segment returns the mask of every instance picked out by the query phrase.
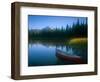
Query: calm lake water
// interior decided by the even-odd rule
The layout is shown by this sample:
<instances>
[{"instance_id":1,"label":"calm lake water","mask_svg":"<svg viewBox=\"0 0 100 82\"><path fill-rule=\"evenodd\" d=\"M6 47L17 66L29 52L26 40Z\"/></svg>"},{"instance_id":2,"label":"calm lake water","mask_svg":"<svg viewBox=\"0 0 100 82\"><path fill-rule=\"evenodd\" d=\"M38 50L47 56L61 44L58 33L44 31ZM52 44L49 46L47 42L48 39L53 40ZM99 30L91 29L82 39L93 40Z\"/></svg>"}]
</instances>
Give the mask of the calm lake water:
<instances>
[{"instance_id":1,"label":"calm lake water","mask_svg":"<svg viewBox=\"0 0 100 82\"><path fill-rule=\"evenodd\" d=\"M77 48L77 45L76 47L74 46L75 47L67 45L66 45L62 43L60 44L61 43L54 44L57 42L52 43L54 42L50 43L45 42L47 43L43 42L29 42L28 49L28 66L41 66L56 65L68 65L72 64L70 65L74 64L78 64L79 63L67 60L65 61L64 59L64 61L57 57L56 54L56 50L58 49L65 53L66 54L73 56L79 56L83 62L83 64L87 64L87 47L85 46L81 47L81 46Z\"/></svg>"}]
</instances>

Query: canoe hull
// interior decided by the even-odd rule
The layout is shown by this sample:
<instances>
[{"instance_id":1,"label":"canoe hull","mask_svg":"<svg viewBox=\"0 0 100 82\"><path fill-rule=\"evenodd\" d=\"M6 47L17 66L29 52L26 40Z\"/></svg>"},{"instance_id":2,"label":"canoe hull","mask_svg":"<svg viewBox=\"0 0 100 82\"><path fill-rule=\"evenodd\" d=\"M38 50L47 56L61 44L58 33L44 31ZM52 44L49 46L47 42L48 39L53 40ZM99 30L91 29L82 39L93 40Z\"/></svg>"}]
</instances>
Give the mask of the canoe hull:
<instances>
[{"instance_id":1,"label":"canoe hull","mask_svg":"<svg viewBox=\"0 0 100 82\"><path fill-rule=\"evenodd\" d=\"M72 56L65 54L64 53L60 51L56 51L56 57L60 59L61 60L65 61L69 61L74 62L79 64L83 64L83 62L81 58L81 57L76 56Z\"/></svg>"}]
</instances>

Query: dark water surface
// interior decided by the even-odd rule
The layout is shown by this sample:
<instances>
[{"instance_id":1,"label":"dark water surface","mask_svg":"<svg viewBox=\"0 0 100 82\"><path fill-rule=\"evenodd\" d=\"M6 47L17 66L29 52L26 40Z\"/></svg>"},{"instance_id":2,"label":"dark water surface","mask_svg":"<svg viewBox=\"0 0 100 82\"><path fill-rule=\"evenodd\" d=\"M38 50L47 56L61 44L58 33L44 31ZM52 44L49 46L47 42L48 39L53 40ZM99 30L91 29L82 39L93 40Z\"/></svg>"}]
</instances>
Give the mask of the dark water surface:
<instances>
[{"instance_id":1,"label":"dark water surface","mask_svg":"<svg viewBox=\"0 0 100 82\"><path fill-rule=\"evenodd\" d=\"M62 43L58 42L60 43L56 42L48 42L36 41L34 42L29 42L28 49L28 66L41 66L56 65L68 65L77 64L79 63L67 60L65 61L64 59L64 61L57 57L56 54L56 50L58 49L65 53L70 55L73 56L77 56L81 57L81 58L83 62L83 64L87 64L87 47L86 45L82 46L77 46L79 45L75 46L76 45L72 46L66 45L65 43L61 42Z\"/></svg>"}]
</instances>

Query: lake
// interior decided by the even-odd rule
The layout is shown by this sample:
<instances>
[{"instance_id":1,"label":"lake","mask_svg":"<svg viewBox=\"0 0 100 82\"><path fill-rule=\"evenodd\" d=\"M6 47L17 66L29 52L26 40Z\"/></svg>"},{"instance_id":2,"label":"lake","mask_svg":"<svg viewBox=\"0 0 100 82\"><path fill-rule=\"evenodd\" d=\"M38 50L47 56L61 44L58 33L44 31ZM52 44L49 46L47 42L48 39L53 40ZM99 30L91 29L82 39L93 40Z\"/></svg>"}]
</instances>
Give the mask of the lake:
<instances>
[{"instance_id":1,"label":"lake","mask_svg":"<svg viewBox=\"0 0 100 82\"><path fill-rule=\"evenodd\" d=\"M77 47L79 46L78 45L76 46L71 46L64 43L66 42L61 41L63 42L59 41L43 41L40 40L36 41L29 41L28 50L28 66L42 66L57 65L72 65L79 64L79 63L73 61L67 60L62 60L58 57L56 55L56 51L59 50L63 52L68 55L72 55L70 56L74 57L72 56L76 56L80 57L83 63L80 64L88 64L87 63L87 57L88 59L87 51L87 47L86 45L82 46Z\"/></svg>"}]
</instances>

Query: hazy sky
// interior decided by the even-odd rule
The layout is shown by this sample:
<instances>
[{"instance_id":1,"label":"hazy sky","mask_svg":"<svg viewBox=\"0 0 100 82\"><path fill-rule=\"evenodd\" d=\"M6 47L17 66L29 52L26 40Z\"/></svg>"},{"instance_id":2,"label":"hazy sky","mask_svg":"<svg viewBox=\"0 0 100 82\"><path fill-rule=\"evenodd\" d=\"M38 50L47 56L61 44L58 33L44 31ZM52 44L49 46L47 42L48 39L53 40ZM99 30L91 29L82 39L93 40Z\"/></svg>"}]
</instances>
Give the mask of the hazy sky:
<instances>
[{"instance_id":1,"label":"hazy sky","mask_svg":"<svg viewBox=\"0 0 100 82\"><path fill-rule=\"evenodd\" d=\"M78 18L81 24L81 22L82 22L86 23L87 19L87 17L77 17L63 16L53 16L39 15L29 15L28 18L28 28L31 29L40 29L44 28L48 26L52 28L56 28L55 27L60 28L63 27L61 26L66 27L67 24L71 26L72 26L72 24L77 22Z\"/></svg>"}]
</instances>

